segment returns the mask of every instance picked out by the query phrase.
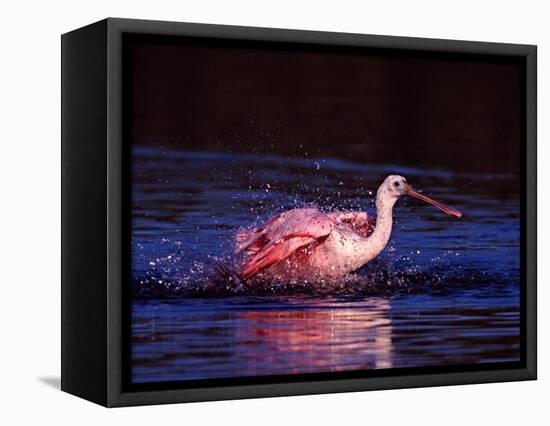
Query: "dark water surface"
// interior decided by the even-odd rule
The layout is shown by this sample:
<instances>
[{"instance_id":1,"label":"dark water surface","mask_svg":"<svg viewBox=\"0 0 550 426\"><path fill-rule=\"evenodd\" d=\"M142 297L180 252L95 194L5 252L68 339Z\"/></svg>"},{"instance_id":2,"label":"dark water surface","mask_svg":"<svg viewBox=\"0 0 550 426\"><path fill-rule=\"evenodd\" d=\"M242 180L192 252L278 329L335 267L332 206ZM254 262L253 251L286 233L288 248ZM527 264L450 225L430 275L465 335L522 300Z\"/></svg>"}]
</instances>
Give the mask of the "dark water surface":
<instances>
[{"instance_id":1,"label":"dark water surface","mask_svg":"<svg viewBox=\"0 0 550 426\"><path fill-rule=\"evenodd\" d=\"M519 202L516 179L513 175L461 174L392 165L369 165L334 159L303 159L204 152L177 152L156 148L133 148L132 191L133 226L132 381L149 382L281 374L510 361L519 360ZM297 207L314 205L323 210L341 209L374 211L373 199L378 186L387 174L400 174L426 193L463 211L464 217L458 220L418 201L404 198L396 204L392 239L380 257L349 278L324 285L272 283L249 288L216 272L216 265L234 266L237 261L231 256L232 237L237 228L257 225L276 213Z\"/></svg>"}]
</instances>

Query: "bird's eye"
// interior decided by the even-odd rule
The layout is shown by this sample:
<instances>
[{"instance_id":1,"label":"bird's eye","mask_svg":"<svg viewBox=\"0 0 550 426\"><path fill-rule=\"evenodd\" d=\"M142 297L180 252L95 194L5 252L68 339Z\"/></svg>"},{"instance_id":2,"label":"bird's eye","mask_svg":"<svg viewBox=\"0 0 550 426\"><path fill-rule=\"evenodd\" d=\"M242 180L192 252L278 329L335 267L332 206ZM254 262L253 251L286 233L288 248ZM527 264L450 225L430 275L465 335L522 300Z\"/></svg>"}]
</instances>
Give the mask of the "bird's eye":
<instances>
[{"instance_id":1,"label":"bird's eye","mask_svg":"<svg viewBox=\"0 0 550 426\"><path fill-rule=\"evenodd\" d=\"M401 184L398 182L394 182L394 186L397 187Z\"/></svg>"}]
</instances>

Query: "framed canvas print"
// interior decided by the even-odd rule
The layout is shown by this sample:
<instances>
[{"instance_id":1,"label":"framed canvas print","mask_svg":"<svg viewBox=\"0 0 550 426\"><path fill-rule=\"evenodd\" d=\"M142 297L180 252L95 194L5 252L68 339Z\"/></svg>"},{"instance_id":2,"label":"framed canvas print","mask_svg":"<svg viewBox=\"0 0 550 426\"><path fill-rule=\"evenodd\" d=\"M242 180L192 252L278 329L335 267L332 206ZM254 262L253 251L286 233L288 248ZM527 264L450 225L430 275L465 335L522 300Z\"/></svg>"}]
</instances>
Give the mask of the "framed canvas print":
<instances>
[{"instance_id":1,"label":"framed canvas print","mask_svg":"<svg viewBox=\"0 0 550 426\"><path fill-rule=\"evenodd\" d=\"M62 390L107 406L132 405L536 379L536 46L116 19L107 19L62 36Z\"/></svg>"}]
</instances>

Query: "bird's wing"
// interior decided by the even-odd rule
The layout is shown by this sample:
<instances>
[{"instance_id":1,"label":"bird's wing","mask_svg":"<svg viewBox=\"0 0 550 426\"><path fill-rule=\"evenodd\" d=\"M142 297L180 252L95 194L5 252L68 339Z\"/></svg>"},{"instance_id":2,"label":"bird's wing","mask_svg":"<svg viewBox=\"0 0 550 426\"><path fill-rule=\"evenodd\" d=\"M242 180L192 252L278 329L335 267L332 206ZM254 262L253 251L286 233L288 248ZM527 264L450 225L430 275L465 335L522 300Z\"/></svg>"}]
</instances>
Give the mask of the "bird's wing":
<instances>
[{"instance_id":1,"label":"bird's wing","mask_svg":"<svg viewBox=\"0 0 550 426\"><path fill-rule=\"evenodd\" d=\"M272 227L276 227L280 225L282 221L282 215L279 215L272 218L259 227L251 229L242 229L237 232L235 236L235 253L243 253L250 254L255 253L261 249L264 245L268 243L268 232Z\"/></svg>"},{"instance_id":2,"label":"bird's wing","mask_svg":"<svg viewBox=\"0 0 550 426\"><path fill-rule=\"evenodd\" d=\"M376 224L376 218L367 214L366 212L334 212L330 214L334 220L338 223L344 224L348 226L364 238L370 236L373 232L375 228Z\"/></svg>"},{"instance_id":3,"label":"bird's wing","mask_svg":"<svg viewBox=\"0 0 550 426\"><path fill-rule=\"evenodd\" d=\"M243 252L249 256L244 261L240 273L241 278L249 278L266 268L289 257L297 250L326 237L331 233L334 227L334 222L332 218L316 209L294 209L273 218L257 229L241 232L236 237L237 243L236 252Z\"/></svg>"}]
</instances>

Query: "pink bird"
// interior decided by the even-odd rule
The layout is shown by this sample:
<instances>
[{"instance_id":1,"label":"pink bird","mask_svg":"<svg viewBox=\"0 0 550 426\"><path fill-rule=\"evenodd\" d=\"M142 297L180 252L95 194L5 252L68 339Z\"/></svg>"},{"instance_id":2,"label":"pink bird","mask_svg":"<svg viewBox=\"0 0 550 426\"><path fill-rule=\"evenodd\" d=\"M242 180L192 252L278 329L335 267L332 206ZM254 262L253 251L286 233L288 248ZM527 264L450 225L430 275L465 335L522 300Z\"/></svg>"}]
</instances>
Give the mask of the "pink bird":
<instances>
[{"instance_id":1,"label":"pink bird","mask_svg":"<svg viewBox=\"0 0 550 426\"><path fill-rule=\"evenodd\" d=\"M289 280L300 279L313 281L328 278L339 278L356 270L379 255L388 243L392 229L392 208L402 195L413 196L437 207L446 213L460 218L463 213L415 191L403 176L391 175L386 178L377 191L376 202L377 215L375 219L364 212L336 212L324 213L315 208L292 209L272 218L256 229L237 232L235 251L244 255L243 263L238 273L241 278L246 280L256 276Z\"/></svg>"}]
</instances>

